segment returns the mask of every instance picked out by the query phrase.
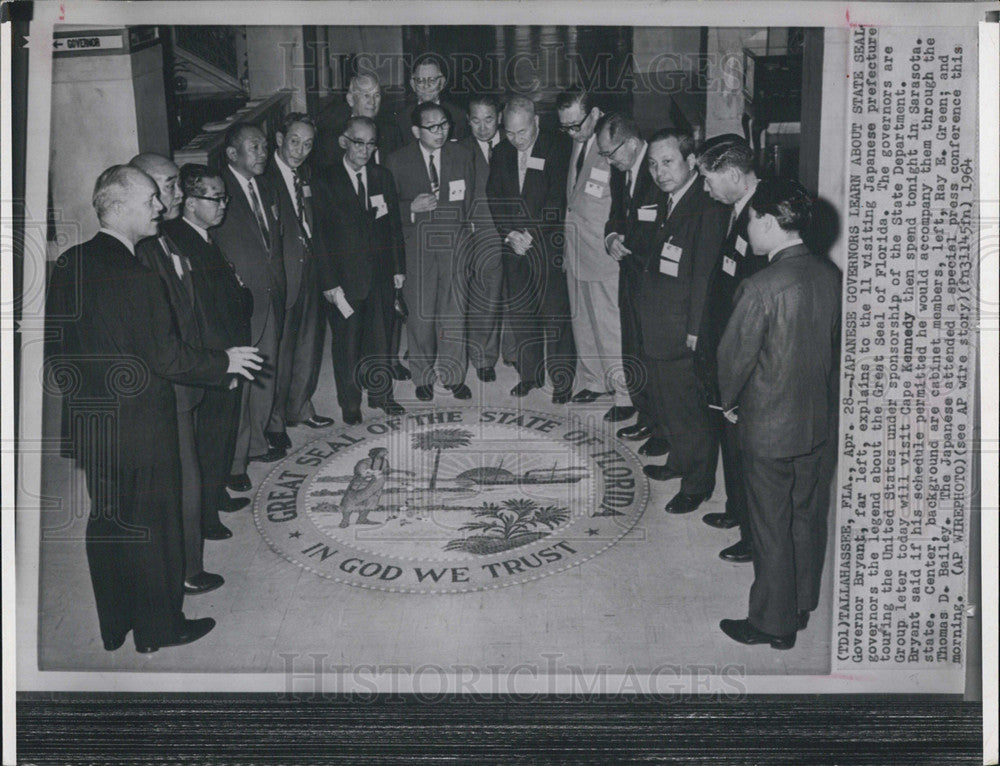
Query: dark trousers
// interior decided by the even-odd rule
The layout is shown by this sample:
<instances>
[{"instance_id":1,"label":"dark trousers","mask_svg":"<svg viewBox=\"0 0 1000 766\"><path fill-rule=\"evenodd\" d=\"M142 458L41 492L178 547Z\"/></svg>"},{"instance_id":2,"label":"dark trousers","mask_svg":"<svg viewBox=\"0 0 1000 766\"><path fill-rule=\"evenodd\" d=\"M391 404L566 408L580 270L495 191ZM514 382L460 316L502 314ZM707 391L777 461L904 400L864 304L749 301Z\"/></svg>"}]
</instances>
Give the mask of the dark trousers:
<instances>
[{"instance_id":1,"label":"dark trousers","mask_svg":"<svg viewBox=\"0 0 1000 766\"><path fill-rule=\"evenodd\" d=\"M266 314L266 320L259 338L254 343L264 360L262 368L251 381L242 386L243 397L231 474L245 474L249 458L264 455L269 451L270 446L264 434L271 419L271 413L274 406L277 369L282 327L278 325L277 318L272 306L268 304L263 310Z\"/></svg>"},{"instance_id":2,"label":"dark trousers","mask_svg":"<svg viewBox=\"0 0 1000 766\"><path fill-rule=\"evenodd\" d=\"M102 638L106 642L117 640L131 629L136 644L161 644L174 639L183 619L182 611L184 567L180 493L180 470L176 440L166 439L160 454L141 456L147 459L137 463L134 455L109 455L88 465L87 480L91 509L86 531L86 550Z\"/></svg>"},{"instance_id":3,"label":"dark trousers","mask_svg":"<svg viewBox=\"0 0 1000 766\"><path fill-rule=\"evenodd\" d=\"M184 570L186 579L203 572L203 552L201 490L201 475L196 442L196 415L195 410L177 412L178 437L181 474L181 503L184 546Z\"/></svg>"},{"instance_id":4,"label":"dark trousers","mask_svg":"<svg viewBox=\"0 0 1000 766\"><path fill-rule=\"evenodd\" d=\"M316 337L321 331L319 295L315 282L307 274L303 278L297 301L292 307L286 307L284 323L278 355L274 403L267 429L274 432L283 432L285 427L313 417L315 413L311 398L317 387L322 349Z\"/></svg>"},{"instance_id":5,"label":"dark trousers","mask_svg":"<svg viewBox=\"0 0 1000 766\"><path fill-rule=\"evenodd\" d=\"M820 582L825 553L829 486L821 487L823 444L804 456L777 458L758 455L744 445L742 456L753 544L754 581L749 594L749 620L758 629L774 635L786 635L796 632L797 611L814 609L818 603ZM827 503L817 503L817 492L826 493Z\"/></svg>"},{"instance_id":6,"label":"dark trousers","mask_svg":"<svg viewBox=\"0 0 1000 766\"><path fill-rule=\"evenodd\" d=\"M467 296L464 302L466 309L466 336L470 363L477 369L495 366L500 352L503 282L502 244L499 235L493 227L484 227L473 234L464 253L469 262L463 267L468 276L466 283Z\"/></svg>"},{"instance_id":7,"label":"dark trousers","mask_svg":"<svg viewBox=\"0 0 1000 766\"><path fill-rule=\"evenodd\" d=\"M208 388L196 410L195 435L201 479L202 529L219 524L219 511L228 499L225 484L233 458L240 411L243 383L234 389Z\"/></svg>"},{"instance_id":8,"label":"dark trousers","mask_svg":"<svg viewBox=\"0 0 1000 766\"><path fill-rule=\"evenodd\" d=\"M390 283L373 285L366 299L349 301L354 311L346 320L337 307L329 303L327 309L332 335L332 357L338 404L344 410L355 410L361 407L363 389L368 390L369 404L375 404L392 396L391 361L388 356L387 304L391 313L393 294Z\"/></svg>"},{"instance_id":9,"label":"dark trousers","mask_svg":"<svg viewBox=\"0 0 1000 766\"><path fill-rule=\"evenodd\" d=\"M637 412L637 425L653 428L653 435L659 438L667 438L665 427L657 422L649 384L649 373L642 349L642 339L641 326L635 301L638 296L634 277L624 268L620 270L618 294L622 341L622 357L630 399Z\"/></svg>"},{"instance_id":10,"label":"dark trousers","mask_svg":"<svg viewBox=\"0 0 1000 766\"><path fill-rule=\"evenodd\" d=\"M702 384L695 372L694 357L671 360L661 360L644 357L649 374L649 391L658 423L665 429L670 448L667 465L682 476L680 492L690 494L710 495L713 490L718 456L718 437Z\"/></svg>"},{"instance_id":11,"label":"dark trousers","mask_svg":"<svg viewBox=\"0 0 1000 766\"><path fill-rule=\"evenodd\" d=\"M726 491L726 513L734 517L739 525L741 541L749 543L752 539L747 502L743 468L738 437L738 424L731 423L719 413L716 418L720 434L721 450Z\"/></svg>"},{"instance_id":12,"label":"dark trousers","mask_svg":"<svg viewBox=\"0 0 1000 766\"><path fill-rule=\"evenodd\" d=\"M576 350L572 330L569 297L565 273L560 268L540 266L532 261L530 250L527 256L517 256L510 252L504 252L504 267L509 289L507 312L516 345L516 367L522 382L530 382L540 387L545 383L546 370L554 394L565 394L572 391L576 365Z\"/></svg>"}]
</instances>

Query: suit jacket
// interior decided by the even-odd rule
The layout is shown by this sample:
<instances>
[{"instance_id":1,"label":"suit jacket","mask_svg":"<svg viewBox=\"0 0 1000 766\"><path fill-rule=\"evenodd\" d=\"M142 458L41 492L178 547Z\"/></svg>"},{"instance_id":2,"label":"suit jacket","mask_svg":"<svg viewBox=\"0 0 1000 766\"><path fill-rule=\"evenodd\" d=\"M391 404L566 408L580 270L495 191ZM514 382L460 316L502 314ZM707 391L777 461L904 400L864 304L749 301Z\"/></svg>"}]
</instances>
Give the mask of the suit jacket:
<instances>
[{"instance_id":1,"label":"suit jacket","mask_svg":"<svg viewBox=\"0 0 1000 766\"><path fill-rule=\"evenodd\" d=\"M201 311L199 316L202 322L200 329L202 344L205 348L224 350L231 347L249 345L251 338L252 294L249 289L241 285L233 267L224 257L216 244L212 241L206 242L198 232L181 217L163 224L163 228L179 251L188 257L192 267L192 276Z\"/></svg>"},{"instance_id":2,"label":"suit jacket","mask_svg":"<svg viewBox=\"0 0 1000 766\"><path fill-rule=\"evenodd\" d=\"M229 359L223 351L194 348L179 339L160 277L146 267L116 238L100 231L94 238L64 253L51 274L47 304L47 327L58 331L47 345L47 380L54 381L63 395L63 436L71 454L87 466L113 466L108 461L117 459L119 467L155 464L163 460L164 450L177 449L176 403L172 383L220 385L225 378ZM85 409L77 414L93 424L95 416L105 410L110 419L104 427L74 427L73 402L85 402Z\"/></svg>"},{"instance_id":3,"label":"suit jacket","mask_svg":"<svg viewBox=\"0 0 1000 766\"><path fill-rule=\"evenodd\" d=\"M679 200L675 200L669 218L665 216L667 195L663 195L659 204L655 230L638 252L642 269L639 279L639 313L642 330L644 352L654 359L675 360L693 356L686 344L687 335L697 336L701 327L710 275L717 259L729 214L728 208L712 199L704 189L701 178L697 177ZM666 258L664 249L667 244L680 250L677 261Z\"/></svg>"},{"instance_id":4,"label":"suit jacket","mask_svg":"<svg viewBox=\"0 0 1000 766\"><path fill-rule=\"evenodd\" d=\"M437 103L446 111L450 124L449 141L461 141L469 132L465 117L466 113L463 109L448 101L442 99ZM403 145L417 142L412 131L412 111L418 105L415 98L411 98L396 112L395 119L398 130L398 134Z\"/></svg>"},{"instance_id":5,"label":"suit jacket","mask_svg":"<svg viewBox=\"0 0 1000 766\"><path fill-rule=\"evenodd\" d=\"M542 260L553 268L562 268L564 245L564 222L566 198L566 171L569 153L569 139L556 134L540 131L529 156L541 161L542 168L529 167L526 171L523 188L519 189L518 152L510 142L504 140L495 149L487 185L490 209L499 235L504 240L512 230L527 230L533 239L533 247L541 251ZM506 252L514 252L505 244Z\"/></svg>"},{"instance_id":6,"label":"suit jacket","mask_svg":"<svg viewBox=\"0 0 1000 766\"><path fill-rule=\"evenodd\" d=\"M577 177L573 179L575 164L570 153L566 181L567 189L565 259L567 272L580 281L593 282L614 279L618 274L618 264L606 251L604 230L611 210L610 166L606 159L600 157L596 137L586 152L581 170Z\"/></svg>"},{"instance_id":7,"label":"suit jacket","mask_svg":"<svg viewBox=\"0 0 1000 766\"><path fill-rule=\"evenodd\" d=\"M714 361L719 342L735 306L734 299L739 284L767 265L766 255L756 255L749 243L747 231L750 205L746 203L722 244L720 252L709 278L709 289L701 330L698 334L698 353L708 359Z\"/></svg>"},{"instance_id":8,"label":"suit jacket","mask_svg":"<svg viewBox=\"0 0 1000 766\"><path fill-rule=\"evenodd\" d=\"M468 150L472 156L474 162L475 186L471 216L477 232L490 231L495 232L495 227L489 205L487 185L490 169L490 165L476 138L470 133L458 143ZM505 141L501 139L497 144L498 146Z\"/></svg>"},{"instance_id":9,"label":"suit jacket","mask_svg":"<svg viewBox=\"0 0 1000 766\"><path fill-rule=\"evenodd\" d=\"M634 190L630 200L626 199L626 172L611 167L611 188L612 202L608 220L605 225L605 242L610 234L615 233L624 236L624 244L633 253L619 262L620 269L629 276L638 276L642 270L643 262L640 254L646 252L650 246L649 241L656 232L655 221L639 221L639 209L644 207L657 210L661 204L665 204L666 196L653 181L652 177L646 168L645 159L648 147L640 158L638 176L635 180Z\"/></svg>"},{"instance_id":10,"label":"suit jacket","mask_svg":"<svg viewBox=\"0 0 1000 766\"><path fill-rule=\"evenodd\" d=\"M259 341L266 325L268 303L272 306L276 317L279 335L284 316L286 285L285 270L282 255L283 233L279 216L277 197L264 175L255 178L269 231L267 245L263 242L257 220L242 188L227 165L221 172L230 200L223 223L213 231L213 238L225 257L234 267L241 280L250 290L253 296L252 341L254 345Z\"/></svg>"},{"instance_id":11,"label":"suit jacket","mask_svg":"<svg viewBox=\"0 0 1000 766\"><path fill-rule=\"evenodd\" d=\"M419 194L431 192L429 175L419 144L414 142L399 149L387 158L386 165L396 184L406 254L407 270L412 275L420 274L419 265L423 258L455 253L461 248L468 233L475 187L474 159L467 149L453 142L446 142L441 148L439 174L438 207L430 213L412 213L411 203ZM458 191L464 187L461 196L451 200L452 190Z\"/></svg>"},{"instance_id":12,"label":"suit jacket","mask_svg":"<svg viewBox=\"0 0 1000 766\"><path fill-rule=\"evenodd\" d=\"M285 307L286 311L292 308L298 300L303 283L311 284L313 279L311 272L312 267L311 235L300 225L292 195L277 165L277 161L272 154L264 173L266 179L276 198L282 236L282 253L286 283L285 292ZM306 222L312 221L311 228L315 226L315 217L312 199L311 177L310 168L304 165L298 169L303 183L303 201L306 211Z\"/></svg>"},{"instance_id":13,"label":"suit jacket","mask_svg":"<svg viewBox=\"0 0 1000 766\"><path fill-rule=\"evenodd\" d=\"M174 252L185 255L172 241L161 224L161 236L145 238L136 245L136 256L141 263L160 278L171 309L175 330L182 341L196 348L202 346L201 327L203 323L200 304L195 289L193 277L189 270L187 279L183 280L178 276L171 257L165 252L164 247ZM177 408L179 412L190 412L201 402L204 392L203 388L174 383Z\"/></svg>"},{"instance_id":14,"label":"suit jacket","mask_svg":"<svg viewBox=\"0 0 1000 766\"><path fill-rule=\"evenodd\" d=\"M339 138L343 133L347 122L351 115L351 107L344 101L340 101L331 107L324 110L316 119L316 133L313 149L308 159L308 164L317 169L327 169L342 161L344 152L339 143ZM368 165L384 164L385 158L403 144L397 123L394 115L387 118L377 114L375 120L377 131L378 157L373 153Z\"/></svg>"},{"instance_id":15,"label":"suit jacket","mask_svg":"<svg viewBox=\"0 0 1000 766\"><path fill-rule=\"evenodd\" d=\"M807 454L830 437L831 374L839 362L840 295L840 272L831 262L816 257L801 243L777 252L767 267L740 284L736 296L736 307L720 343L717 355L721 401L726 410L738 403L738 429L741 445L763 456L780 458Z\"/></svg>"},{"instance_id":16,"label":"suit jacket","mask_svg":"<svg viewBox=\"0 0 1000 766\"><path fill-rule=\"evenodd\" d=\"M403 239L398 198L392 174L383 166L367 165L368 199L381 195L387 209L382 216L374 203L367 210L362 206L345 165L341 162L316 179L315 201L319 216L315 242L317 272L320 288L325 291L339 286L343 288L348 302L353 303L365 299L376 282L391 283L392 274L406 274Z\"/></svg>"}]
</instances>

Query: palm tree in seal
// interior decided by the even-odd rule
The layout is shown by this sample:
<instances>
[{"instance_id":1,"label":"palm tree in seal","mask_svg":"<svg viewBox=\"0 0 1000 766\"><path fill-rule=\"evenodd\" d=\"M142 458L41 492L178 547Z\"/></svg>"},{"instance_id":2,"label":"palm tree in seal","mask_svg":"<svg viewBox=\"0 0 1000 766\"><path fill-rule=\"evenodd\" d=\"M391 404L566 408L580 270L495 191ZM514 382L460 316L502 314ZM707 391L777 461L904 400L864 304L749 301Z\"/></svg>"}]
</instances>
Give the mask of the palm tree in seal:
<instances>
[{"instance_id":1,"label":"palm tree in seal","mask_svg":"<svg viewBox=\"0 0 1000 766\"><path fill-rule=\"evenodd\" d=\"M434 464L428 488L432 491L436 488L436 483L442 451L469 446L474 434L467 430L459 428L438 428L412 435L412 448L427 451L435 450Z\"/></svg>"}]
</instances>

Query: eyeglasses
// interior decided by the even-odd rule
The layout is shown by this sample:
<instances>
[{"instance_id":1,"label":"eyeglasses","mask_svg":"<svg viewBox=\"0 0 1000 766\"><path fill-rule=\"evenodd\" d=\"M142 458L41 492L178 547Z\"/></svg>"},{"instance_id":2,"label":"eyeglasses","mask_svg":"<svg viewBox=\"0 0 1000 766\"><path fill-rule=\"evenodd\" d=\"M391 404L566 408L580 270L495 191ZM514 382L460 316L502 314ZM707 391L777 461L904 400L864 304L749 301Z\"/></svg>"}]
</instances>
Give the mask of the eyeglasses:
<instances>
[{"instance_id":1,"label":"eyeglasses","mask_svg":"<svg viewBox=\"0 0 1000 766\"><path fill-rule=\"evenodd\" d=\"M213 197L198 195L191 194L187 197L218 203L216 204L227 204L231 199L229 195L225 195L220 197Z\"/></svg>"},{"instance_id":2,"label":"eyeglasses","mask_svg":"<svg viewBox=\"0 0 1000 766\"><path fill-rule=\"evenodd\" d=\"M560 124L559 130L566 133L575 133L580 131L589 118L589 115L582 120L576 123L568 124Z\"/></svg>"},{"instance_id":3,"label":"eyeglasses","mask_svg":"<svg viewBox=\"0 0 1000 766\"><path fill-rule=\"evenodd\" d=\"M598 151L599 156L605 159L610 159L627 141L622 141L612 150L610 152Z\"/></svg>"},{"instance_id":4,"label":"eyeglasses","mask_svg":"<svg viewBox=\"0 0 1000 766\"><path fill-rule=\"evenodd\" d=\"M448 120L438 123L430 125L421 125L420 127L423 129L433 133L439 133L443 132L448 125Z\"/></svg>"},{"instance_id":5,"label":"eyeglasses","mask_svg":"<svg viewBox=\"0 0 1000 766\"><path fill-rule=\"evenodd\" d=\"M377 141L365 141L358 139L356 139L346 135L342 136L347 140L354 145L358 147L365 147L369 149L374 150L378 147Z\"/></svg>"},{"instance_id":6,"label":"eyeglasses","mask_svg":"<svg viewBox=\"0 0 1000 766\"><path fill-rule=\"evenodd\" d=\"M423 87L429 87L438 83L438 81L443 77L440 75L437 76L429 77L412 77L412 82Z\"/></svg>"}]
</instances>

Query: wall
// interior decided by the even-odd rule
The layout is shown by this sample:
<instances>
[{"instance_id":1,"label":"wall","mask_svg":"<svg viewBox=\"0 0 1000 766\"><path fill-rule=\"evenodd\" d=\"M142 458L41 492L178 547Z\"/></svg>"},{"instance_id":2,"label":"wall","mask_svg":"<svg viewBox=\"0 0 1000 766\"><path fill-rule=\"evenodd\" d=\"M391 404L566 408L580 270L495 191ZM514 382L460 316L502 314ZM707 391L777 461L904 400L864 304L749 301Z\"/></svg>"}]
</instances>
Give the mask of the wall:
<instances>
[{"instance_id":1,"label":"wall","mask_svg":"<svg viewBox=\"0 0 1000 766\"><path fill-rule=\"evenodd\" d=\"M303 46L303 32L301 26L287 27L248 26L246 39L249 68L249 80L251 99L265 98L282 89L291 88L295 90L291 104L291 111L306 111L305 91L306 79L305 53Z\"/></svg>"},{"instance_id":2,"label":"wall","mask_svg":"<svg viewBox=\"0 0 1000 766\"><path fill-rule=\"evenodd\" d=\"M705 138L727 133L743 134L741 122L744 106L744 99L742 91L743 65L743 47L764 47L767 36L766 28L709 28L708 33L708 90L706 98Z\"/></svg>"}]
</instances>

